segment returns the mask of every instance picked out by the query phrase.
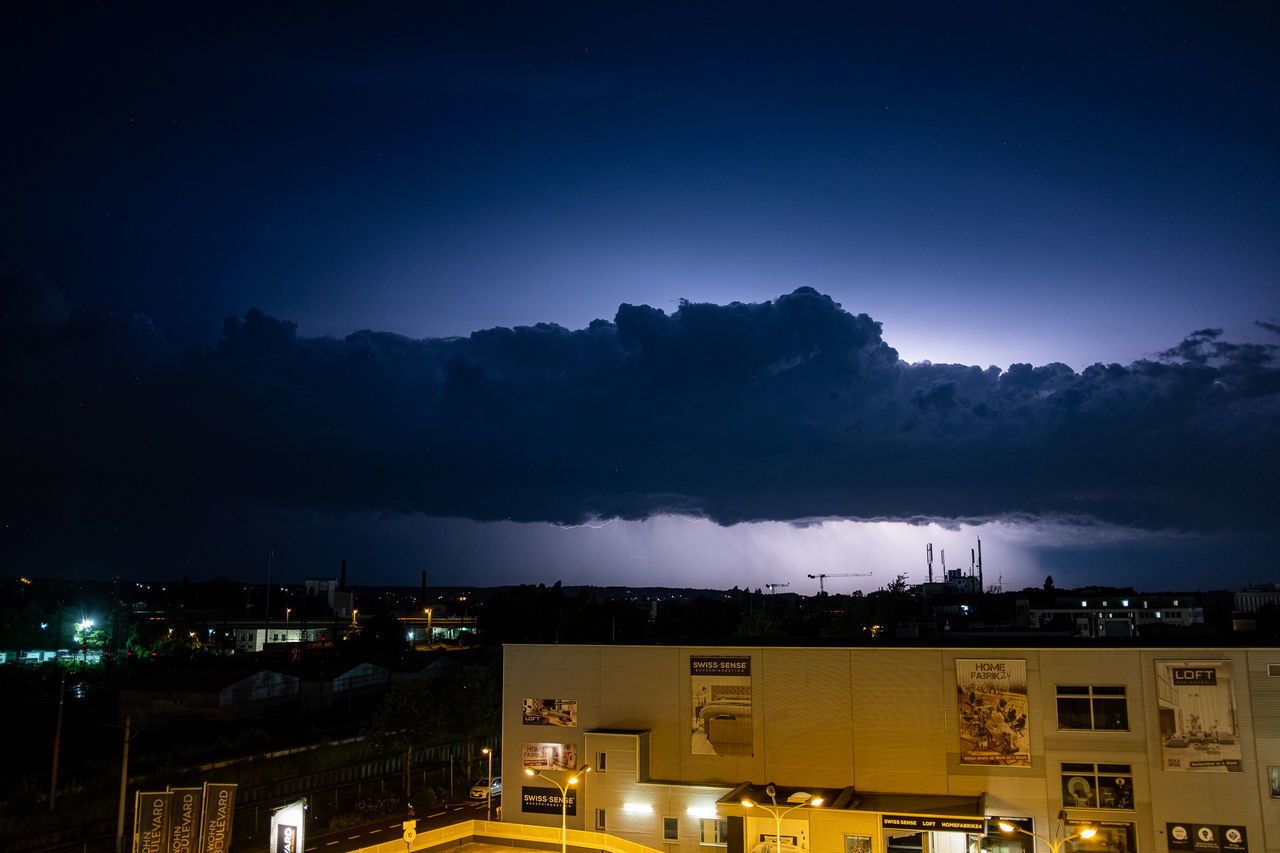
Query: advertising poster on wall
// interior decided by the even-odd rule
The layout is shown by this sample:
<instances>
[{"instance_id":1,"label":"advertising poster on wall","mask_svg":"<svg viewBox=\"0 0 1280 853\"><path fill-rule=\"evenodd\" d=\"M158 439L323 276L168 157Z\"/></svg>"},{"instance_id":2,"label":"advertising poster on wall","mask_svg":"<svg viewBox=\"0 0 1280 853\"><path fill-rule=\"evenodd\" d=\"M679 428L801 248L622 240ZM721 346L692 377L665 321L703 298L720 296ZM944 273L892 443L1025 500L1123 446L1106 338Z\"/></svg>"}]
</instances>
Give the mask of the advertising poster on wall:
<instances>
[{"instance_id":1,"label":"advertising poster on wall","mask_svg":"<svg viewBox=\"0 0 1280 853\"><path fill-rule=\"evenodd\" d=\"M522 766L529 769L540 770L577 770L577 762L576 747L570 744L552 743L524 743L522 751Z\"/></svg>"},{"instance_id":2,"label":"advertising poster on wall","mask_svg":"<svg viewBox=\"0 0 1280 853\"><path fill-rule=\"evenodd\" d=\"M1242 772L1241 749L1238 737L1231 665L1230 661L1157 661L1155 665L1158 713L1164 770L1178 772Z\"/></svg>"},{"instance_id":3,"label":"advertising poster on wall","mask_svg":"<svg viewBox=\"0 0 1280 853\"><path fill-rule=\"evenodd\" d=\"M1029 737L1026 665L1024 660L958 660L956 668L961 764L1031 767Z\"/></svg>"},{"instance_id":4,"label":"advertising poster on wall","mask_svg":"<svg viewBox=\"0 0 1280 853\"><path fill-rule=\"evenodd\" d=\"M523 702L523 725L549 725L565 727L577 727L577 700L559 699L547 699L525 698Z\"/></svg>"},{"instance_id":5,"label":"advertising poster on wall","mask_svg":"<svg viewBox=\"0 0 1280 853\"><path fill-rule=\"evenodd\" d=\"M692 694L692 726L691 753L727 756L753 756L750 656L694 656L690 658Z\"/></svg>"},{"instance_id":6,"label":"advertising poster on wall","mask_svg":"<svg viewBox=\"0 0 1280 853\"><path fill-rule=\"evenodd\" d=\"M1166 823L1166 835L1171 853L1189 853L1196 850L1200 853L1247 853L1248 849L1246 830L1245 826L1199 824L1191 822Z\"/></svg>"},{"instance_id":7,"label":"advertising poster on wall","mask_svg":"<svg viewBox=\"0 0 1280 853\"><path fill-rule=\"evenodd\" d=\"M199 837L200 813L202 798L202 788L173 788L171 802L170 853L199 853Z\"/></svg>"}]
</instances>

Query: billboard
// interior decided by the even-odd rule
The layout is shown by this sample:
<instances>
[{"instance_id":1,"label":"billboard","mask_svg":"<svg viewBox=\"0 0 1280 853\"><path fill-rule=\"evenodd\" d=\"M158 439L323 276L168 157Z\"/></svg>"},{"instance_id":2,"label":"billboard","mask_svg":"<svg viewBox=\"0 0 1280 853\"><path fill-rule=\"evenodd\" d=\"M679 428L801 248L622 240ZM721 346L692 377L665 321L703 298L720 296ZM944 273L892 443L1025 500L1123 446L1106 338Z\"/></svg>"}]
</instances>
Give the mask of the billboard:
<instances>
[{"instance_id":1,"label":"billboard","mask_svg":"<svg viewBox=\"0 0 1280 853\"><path fill-rule=\"evenodd\" d=\"M237 785L233 783L205 783L200 821L201 833L200 853L226 853L231 846L236 792Z\"/></svg>"},{"instance_id":2,"label":"billboard","mask_svg":"<svg viewBox=\"0 0 1280 853\"><path fill-rule=\"evenodd\" d=\"M1246 827L1237 825L1215 825L1186 822L1172 823L1166 823L1166 835L1171 853L1178 853L1182 851L1204 853L1247 853L1248 849Z\"/></svg>"},{"instance_id":3,"label":"billboard","mask_svg":"<svg viewBox=\"0 0 1280 853\"><path fill-rule=\"evenodd\" d=\"M696 754L749 757L753 755L752 689L749 656L692 655L690 661L692 704L691 753Z\"/></svg>"},{"instance_id":4,"label":"billboard","mask_svg":"<svg viewBox=\"0 0 1280 853\"><path fill-rule=\"evenodd\" d=\"M269 853L303 853L305 846L305 801L297 801L275 811L271 818L271 828Z\"/></svg>"},{"instance_id":5,"label":"billboard","mask_svg":"<svg viewBox=\"0 0 1280 853\"><path fill-rule=\"evenodd\" d=\"M577 770L576 746L570 744L554 743L524 743L522 751L522 767L537 770Z\"/></svg>"},{"instance_id":6,"label":"billboard","mask_svg":"<svg viewBox=\"0 0 1280 853\"><path fill-rule=\"evenodd\" d=\"M959 754L961 764L1030 767L1026 665L1025 660L962 660L955 661L960 743Z\"/></svg>"},{"instance_id":7,"label":"billboard","mask_svg":"<svg viewBox=\"0 0 1280 853\"><path fill-rule=\"evenodd\" d=\"M577 700L561 699L548 699L526 698L523 701L523 725L548 725L566 727L577 727Z\"/></svg>"},{"instance_id":8,"label":"billboard","mask_svg":"<svg viewBox=\"0 0 1280 853\"><path fill-rule=\"evenodd\" d=\"M140 791L135 793L134 832L134 853L168 853L170 842L170 806L172 798L172 792L144 792Z\"/></svg>"},{"instance_id":9,"label":"billboard","mask_svg":"<svg viewBox=\"0 0 1280 853\"><path fill-rule=\"evenodd\" d=\"M1232 666L1230 661L1156 661L1157 704L1164 770L1178 772L1242 772L1241 747L1239 743L1232 677Z\"/></svg>"}]
</instances>

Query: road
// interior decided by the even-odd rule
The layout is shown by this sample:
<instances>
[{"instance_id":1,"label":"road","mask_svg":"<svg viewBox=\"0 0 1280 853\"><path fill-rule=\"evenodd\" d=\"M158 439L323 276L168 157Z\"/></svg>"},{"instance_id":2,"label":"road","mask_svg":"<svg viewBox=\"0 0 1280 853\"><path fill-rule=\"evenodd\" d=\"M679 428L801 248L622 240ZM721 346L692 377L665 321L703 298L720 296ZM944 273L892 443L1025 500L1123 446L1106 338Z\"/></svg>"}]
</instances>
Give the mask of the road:
<instances>
[{"instance_id":1,"label":"road","mask_svg":"<svg viewBox=\"0 0 1280 853\"><path fill-rule=\"evenodd\" d=\"M402 819L393 820L385 818L368 823L322 833L308 831L304 853L343 853L401 838L403 832ZM485 800L467 801L439 805L426 814L420 813L416 816L418 832L466 820L485 818ZM495 811L500 803L500 797L494 797L493 802Z\"/></svg>"}]
</instances>

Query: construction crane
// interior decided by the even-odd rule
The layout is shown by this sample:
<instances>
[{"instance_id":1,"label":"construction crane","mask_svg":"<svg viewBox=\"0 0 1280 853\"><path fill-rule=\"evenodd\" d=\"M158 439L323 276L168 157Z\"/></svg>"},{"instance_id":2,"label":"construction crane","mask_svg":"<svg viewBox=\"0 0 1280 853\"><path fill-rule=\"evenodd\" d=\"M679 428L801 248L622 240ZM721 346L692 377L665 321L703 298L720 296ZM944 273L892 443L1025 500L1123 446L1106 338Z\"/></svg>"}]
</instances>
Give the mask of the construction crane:
<instances>
[{"instance_id":1,"label":"construction crane","mask_svg":"<svg viewBox=\"0 0 1280 853\"><path fill-rule=\"evenodd\" d=\"M771 594L775 592L777 588L786 588L790 586L790 583L767 583L763 585Z\"/></svg>"},{"instance_id":2,"label":"construction crane","mask_svg":"<svg viewBox=\"0 0 1280 853\"><path fill-rule=\"evenodd\" d=\"M820 588L820 594L825 594L825 587L824 582L826 578L847 577L870 576L872 572L862 572L858 573L828 573L808 574L809 578L814 579L815 578L819 580Z\"/></svg>"}]
</instances>

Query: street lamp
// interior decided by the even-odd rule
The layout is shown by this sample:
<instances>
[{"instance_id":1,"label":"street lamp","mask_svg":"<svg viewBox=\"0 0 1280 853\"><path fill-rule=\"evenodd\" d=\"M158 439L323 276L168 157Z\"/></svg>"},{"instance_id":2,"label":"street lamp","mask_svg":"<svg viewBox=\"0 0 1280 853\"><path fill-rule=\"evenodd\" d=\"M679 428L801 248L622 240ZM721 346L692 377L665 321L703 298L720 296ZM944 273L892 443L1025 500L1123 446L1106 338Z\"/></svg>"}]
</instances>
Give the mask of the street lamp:
<instances>
[{"instance_id":1,"label":"street lamp","mask_svg":"<svg viewBox=\"0 0 1280 853\"><path fill-rule=\"evenodd\" d=\"M561 829L562 853L567 853L567 791L569 787L577 784L580 777L584 776L592 770L591 765L587 765L571 777L562 785L540 771L536 771L531 768L525 768L524 773L531 777L538 776L552 783L561 792L562 810L562 824Z\"/></svg>"},{"instance_id":2,"label":"street lamp","mask_svg":"<svg viewBox=\"0 0 1280 853\"><path fill-rule=\"evenodd\" d=\"M1038 834L1001 820L998 824L1001 831L1006 834L1011 834L1019 832L1040 840L1050 848L1051 853L1060 853L1060 849L1066 842L1075 838L1081 838L1088 839L1093 837L1097 831L1094 827L1086 828L1077 833L1067 836L1056 842Z\"/></svg>"},{"instance_id":3,"label":"street lamp","mask_svg":"<svg viewBox=\"0 0 1280 853\"><path fill-rule=\"evenodd\" d=\"M740 801L744 807L749 808L757 807L769 812L775 817L775 853L781 853L781 822L783 817L791 812L805 806L819 807L823 801L823 797L814 797L806 792L797 792L787 799L796 803L788 808L780 807L776 800L776 786L770 782L765 789L772 802L772 806L762 804L756 802L750 798L744 798Z\"/></svg>"},{"instance_id":4,"label":"street lamp","mask_svg":"<svg viewBox=\"0 0 1280 853\"><path fill-rule=\"evenodd\" d=\"M487 781L488 789L486 793L486 820L491 820L491 800L493 784L492 769L492 750L489 748L482 748L482 753L486 755L488 759L488 770Z\"/></svg>"}]
</instances>

